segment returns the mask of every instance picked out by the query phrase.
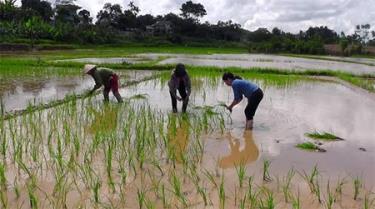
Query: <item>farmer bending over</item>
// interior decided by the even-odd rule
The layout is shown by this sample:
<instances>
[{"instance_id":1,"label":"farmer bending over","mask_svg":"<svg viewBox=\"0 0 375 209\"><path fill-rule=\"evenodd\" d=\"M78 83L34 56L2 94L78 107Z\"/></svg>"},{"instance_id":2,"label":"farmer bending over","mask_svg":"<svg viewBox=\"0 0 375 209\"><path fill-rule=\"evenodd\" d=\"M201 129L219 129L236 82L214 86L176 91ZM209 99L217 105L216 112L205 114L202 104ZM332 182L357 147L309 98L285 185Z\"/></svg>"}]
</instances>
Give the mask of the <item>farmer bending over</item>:
<instances>
[{"instance_id":1,"label":"farmer bending over","mask_svg":"<svg viewBox=\"0 0 375 209\"><path fill-rule=\"evenodd\" d=\"M231 112L232 112L232 108L236 105L242 101L243 95L248 98L248 103L245 109L246 120L246 124L245 128L248 129L252 129L253 127L253 118L257 109L258 106L263 97L263 91L255 84L248 81L242 80L242 78L238 76L233 75L233 74L229 72L224 74L222 78L222 79L226 85L231 86L233 90L234 95L234 99L232 103L228 106L226 104L226 108Z\"/></svg>"},{"instance_id":2,"label":"farmer bending over","mask_svg":"<svg viewBox=\"0 0 375 209\"><path fill-rule=\"evenodd\" d=\"M182 108L182 112L186 113L186 110L191 92L191 84L190 79L187 73L183 64L177 64L175 69L172 74L171 77L170 81L168 82L170 94L172 102L172 108L174 113L178 112L177 111L177 100L183 102ZM179 97L177 94L177 89L180 95Z\"/></svg>"},{"instance_id":3,"label":"farmer bending over","mask_svg":"<svg viewBox=\"0 0 375 209\"><path fill-rule=\"evenodd\" d=\"M113 95L114 95L119 103L123 101L120 94L118 89L119 87L119 79L118 75L113 72L109 69L105 68L97 68L97 66L96 65L86 64L83 71L85 75L86 74L91 75L95 81L95 85L93 89L89 92L91 94L101 87L103 84L104 86L103 94L104 98L104 101L107 102L109 101L109 91L112 90Z\"/></svg>"}]
</instances>

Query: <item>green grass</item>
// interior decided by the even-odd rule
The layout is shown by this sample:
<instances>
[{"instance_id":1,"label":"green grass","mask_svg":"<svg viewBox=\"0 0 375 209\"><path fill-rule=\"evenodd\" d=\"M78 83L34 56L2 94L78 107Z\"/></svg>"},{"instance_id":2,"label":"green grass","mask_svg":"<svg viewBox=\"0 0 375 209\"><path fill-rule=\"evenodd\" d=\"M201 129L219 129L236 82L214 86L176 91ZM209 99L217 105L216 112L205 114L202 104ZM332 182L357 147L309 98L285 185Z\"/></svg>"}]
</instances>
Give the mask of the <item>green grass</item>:
<instances>
[{"instance_id":1,"label":"green grass","mask_svg":"<svg viewBox=\"0 0 375 209\"><path fill-rule=\"evenodd\" d=\"M323 149L311 142L306 142L298 144L297 143L296 147L302 149L302 150L311 151L325 152L325 150Z\"/></svg>"},{"instance_id":2,"label":"green grass","mask_svg":"<svg viewBox=\"0 0 375 209\"><path fill-rule=\"evenodd\" d=\"M305 135L313 139L325 141L336 141L345 140L333 134L326 132L321 133L316 131L317 132L307 133Z\"/></svg>"}]
</instances>

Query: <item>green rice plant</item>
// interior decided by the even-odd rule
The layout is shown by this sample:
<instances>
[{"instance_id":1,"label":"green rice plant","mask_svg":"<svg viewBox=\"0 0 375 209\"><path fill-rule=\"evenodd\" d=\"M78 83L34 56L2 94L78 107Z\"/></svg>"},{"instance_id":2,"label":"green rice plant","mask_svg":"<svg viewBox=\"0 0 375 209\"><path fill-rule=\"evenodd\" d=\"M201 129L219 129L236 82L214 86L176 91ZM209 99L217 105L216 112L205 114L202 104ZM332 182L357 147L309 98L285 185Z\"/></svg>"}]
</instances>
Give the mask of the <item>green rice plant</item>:
<instances>
[{"instance_id":1,"label":"green rice plant","mask_svg":"<svg viewBox=\"0 0 375 209\"><path fill-rule=\"evenodd\" d=\"M321 148L315 144L311 142L305 142L303 143L297 144L296 147L302 149L302 150L313 151L321 152L325 152L327 151Z\"/></svg>"},{"instance_id":2,"label":"green rice plant","mask_svg":"<svg viewBox=\"0 0 375 209\"><path fill-rule=\"evenodd\" d=\"M314 182L314 186L315 190L314 188L314 193L317 198L320 204L321 203L322 203L321 197L321 193L320 186L318 178L316 178Z\"/></svg>"},{"instance_id":3,"label":"green rice plant","mask_svg":"<svg viewBox=\"0 0 375 209\"><path fill-rule=\"evenodd\" d=\"M106 168L108 180L108 184L110 188L111 188L113 193L115 193L115 186L113 181L112 172L112 164L113 150L115 145L113 143L109 142L107 148L105 157L106 159Z\"/></svg>"},{"instance_id":4,"label":"green rice plant","mask_svg":"<svg viewBox=\"0 0 375 209\"><path fill-rule=\"evenodd\" d=\"M264 160L263 163L263 181L270 182L268 181L272 181L272 179L269 172L269 168L271 163L269 160Z\"/></svg>"},{"instance_id":5,"label":"green rice plant","mask_svg":"<svg viewBox=\"0 0 375 209\"><path fill-rule=\"evenodd\" d=\"M181 184L180 180L179 179L176 175L177 174L173 173L172 178L172 185L174 194L176 195L184 206L187 207L187 202L185 197L182 191Z\"/></svg>"},{"instance_id":6,"label":"green rice plant","mask_svg":"<svg viewBox=\"0 0 375 209\"><path fill-rule=\"evenodd\" d=\"M327 132L323 132L321 133L316 131L311 133L306 133L305 135L313 139L325 141L337 141L344 140L344 139L337 136L333 134Z\"/></svg>"},{"instance_id":7,"label":"green rice plant","mask_svg":"<svg viewBox=\"0 0 375 209\"><path fill-rule=\"evenodd\" d=\"M13 183L13 186L16 197L17 201L18 200L20 196L20 192L19 188L16 177Z\"/></svg>"},{"instance_id":8,"label":"green rice plant","mask_svg":"<svg viewBox=\"0 0 375 209\"><path fill-rule=\"evenodd\" d=\"M207 206L208 204L208 197L206 193L206 189L201 187L198 185L197 190L197 191L202 198L202 199L204 202L204 206Z\"/></svg>"},{"instance_id":9,"label":"green rice plant","mask_svg":"<svg viewBox=\"0 0 375 209\"><path fill-rule=\"evenodd\" d=\"M303 173L299 173L304 180L308 183L310 190L311 193L314 193L316 189L315 187L316 185L315 183L317 178L319 174L319 172L317 166L318 165L315 165L310 174L307 174L304 170Z\"/></svg>"},{"instance_id":10,"label":"green rice plant","mask_svg":"<svg viewBox=\"0 0 375 209\"><path fill-rule=\"evenodd\" d=\"M296 196L293 196L292 201L292 208L295 209L301 209L301 203L299 189L298 192Z\"/></svg>"},{"instance_id":11,"label":"green rice plant","mask_svg":"<svg viewBox=\"0 0 375 209\"><path fill-rule=\"evenodd\" d=\"M245 209L246 207L247 196L246 193L240 201L239 208L241 209Z\"/></svg>"},{"instance_id":12,"label":"green rice plant","mask_svg":"<svg viewBox=\"0 0 375 209\"><path fill-rule=\"evenodd\" d=\"M358 176L354 179L353 179L354 195L354 200L357 200L360 190L362 186L362 183Z\"/></svg>"},{"instance_id":13,"label":"green rice plant","mask_svg":"<svg viewBox=\"0 0 375 209\"><path fill-rule=\"evenodd\" d=\"M215 178L208 170L204 169L203 173L213 185L216 189L218 186L215 180Z\"/></svg>"},{"instance_id":14,"label":"green rice plant","mask_svg":"<svg viewBox=\"0 0 375 209\"><path fill-rule=\"evenodd\" d=\"M244 163L240 163L239 166L237 166L235 167L239 182L240 189L241 188L243 187L243 185L245 178L245 168Z\"/></svg>"},{"instance_id":15,"label":"green rice plant","mask_svg":"<svg viewBox=\"0 0 375 209\"><path fill-rule=\"evenodd\" d=\"M327 199L325 201L325 205L326 209L332 209L333 205L336 201L336 198L334 193L331 192L333 191L331 191L329 182L328 180L327 187Z\"/></svg>"},{"instance_id":16,"label":"green rice plant","mask_svg":"<svg viewBox=\"0 0 375 209\"><path fill-rule=\"evenodd\" d=\"M375 204L375 199L370 196L372 194L366 193L364 199L363 205L363 209L367 209L374 208Z\"/></svg>"},{"instance_id":17,"label":"green rice plant","mask_svg":"<svg viewBox=\"0 0 375 209\"><path fill-rule=\"evenodd\" d=\"M137 94L132 96L128 99L131 100L141 100L148 99L146 98L150 95L146 94Z\"/></svg>"},{"instance_id":18,"label":"green rice plant","mask_svg":"<svg viewBox=\"0 0 375 209\"><path fill-rule=\"evenodd\" d=\"M339 178L337 182L335 190L336 198L339 199L337 198L341 199L342 195L343 186L347 183L345 179L346 178Z\"/></svg>"},{"instance_id":19,"label":"green rice plant","mask_svg":"<svg viewBox=\"0 0 375 209\"><path fill-rule=\"evenodd\" d=\"M275 202L274 195L272 191L266 190L266 198L264 202L262 199L260 199L259 204L260 204L260 208L274 209L275 207Z\"/></svg>"},{"instance_id":20,"label":"green rice plant","mask_svg":"<svg viewBox=\"0 0 375 209\"><path fill-rule=\"evenodd\" d=\"M161 199L162 197L163 208L168 208L168 204L166 195L165 190L165 186L163 183L161 186Z\"/></svg>"},{"instance_id":21,"label":"green rice plant","mask_svg":"<svg viewBox=\"0 0 375 209\"><path fill-rule=\"evenodd\" d=\"M6 191L7 189L7 181L5 173L6 173L6 168L4 164L2 163L0 163L0 190L2 191Z\"/></svg>"},{"instance_id":22,"label":"green rice plant","mask_svg":"<svg viewBox=\"0 0 375 209\"><path fill-rule=\"evenodd\" d=\"M220 205L220 209L224 209L225 207L225 202L226 198L225 194L224 181L224 176L222 176L219 190L219 195Z\"/></svg>"},{"instance_id":23,"label":"green rice plant","mask_svg":"<svg viewBox=\"0 0 375 209\"><path fill-rule=\"evenodd\" d=\"M93 189L94 196L94 200L96 204L98 204L100 200L99 199L99 194L100 196L99 190L101 186L101 184L98 178L94 183L92 190Z\"/></svg>"},{"instance_id":24,"label":"green rice plant","mask_svg":"<svg viewBox=\"0 0 375 209\"><path fill-rule=\"evenodd\" d=\"M29 198L30 206L33 209L38 209L38 200L36 194L35 196L36 182L35 184L34 180L31 180L31 181L27 183L27 189Z\"/></svg>"},{"instance_id":25,"label":"green rice plant","mask_svg":"<svg viewBox=\"0 0 375 209\"><path fill-rule=\"evenodd\" d=\"M140 209L142 209L145 202L145 191L143 189L139 190L141 189L137 189L137 197L139 208Z\"/></svg>"},{"instance_id":26,"label":"green rice plant","mask_svg":"<svg viewBox=\"0 0 375 209\"><path fill-rule=\"evenodd\" d=\"M284 197L285 202L288 203L291 197L291 187L290 189L292 178L293 178L295 174L295 170L294 169L290 169L292 170L289 170L287 175L284 180L284 185L283 183L282 189Z\"/></svg>"}]
</instances>

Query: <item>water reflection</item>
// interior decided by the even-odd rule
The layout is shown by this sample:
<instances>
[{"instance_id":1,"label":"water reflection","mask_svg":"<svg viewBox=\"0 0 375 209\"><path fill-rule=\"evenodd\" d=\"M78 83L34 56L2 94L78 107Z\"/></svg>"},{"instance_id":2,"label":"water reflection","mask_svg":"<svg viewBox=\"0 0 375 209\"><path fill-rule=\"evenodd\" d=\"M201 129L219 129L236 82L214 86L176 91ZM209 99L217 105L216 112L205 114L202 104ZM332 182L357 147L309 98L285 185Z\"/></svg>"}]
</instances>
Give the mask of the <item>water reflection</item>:
<instances>
[{"instance_id":1,"label":"water reflection","mask_svg":"<svg viewBox=\"0 0 375 209\"><path fill-rule=\"evenodd\" d=\"M168 131L169 149L170 155L172 155L176 160L176 161L181 163L187 146L189 141L190 120L189 119L186 115L181 116L171 115L170 120L168 126Z\"/></svg>"},{"instance_id":2,"label":"water reflection","mask_svg":"<svg viewBox=\"0 0 375 209\"><path fill-rule=\"evenodd\" d=\"M117 127L118 119L118 114L120 106L118 105L104 104L104 106L101 110L97 110L88 108L88 111L93 115L93 119L91 123L87 128L87 131L92 134L109 134L115 132Z\"/></svg>"},{"instance_id":3,"label":"water reflection","mask_svg":"<svg viewBox=\"0 0 375 209\"><path fill-rule=\"evenodd\" d=\"M242 164L243 165L250 163L258 159L259 154L259 150L254 142L253 135L253 131L249 130L245 130L243 134L244 147L242 148L241 149L241 144L239 139L234 137L229 133L226 135L226 139L228 140L230 148L231 151L229 155L225 156L220 159L219 164L221 168L229 168L237 166Z\"/></svg>"}]
</instances>

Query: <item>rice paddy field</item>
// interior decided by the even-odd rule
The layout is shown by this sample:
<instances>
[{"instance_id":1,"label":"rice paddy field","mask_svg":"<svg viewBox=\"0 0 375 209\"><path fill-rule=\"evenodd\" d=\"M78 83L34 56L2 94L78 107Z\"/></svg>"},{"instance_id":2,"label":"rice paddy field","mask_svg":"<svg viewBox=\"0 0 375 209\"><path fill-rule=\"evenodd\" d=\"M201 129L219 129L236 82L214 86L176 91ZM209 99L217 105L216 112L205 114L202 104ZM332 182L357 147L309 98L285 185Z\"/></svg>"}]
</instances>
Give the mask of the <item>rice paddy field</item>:
<instances>
[{"instance_id":1,"label":"rice paddy field","mask_svg":"<svg viewBox=\"0 0 375 209\"><path fill-rule=\"evenodd\" d=\"M86 62L100 62L101 66L113 68L120 76L121 87L120 91L125 103L118 104L112 94L109 103L104 103L100 91L93 95L85 94L94 84L93 80L80 74L83 64L78 60L63 61L74 57L67 52L45 54L1 55L0 83L1 108L0 127L0 208L243 208L262 209L285 208L360 209L375 208L375 131L375 104L373 66L353 63L366 69L365 74L313 69L303 71L274 66L278 59L271 61L272 57L257 55L258 62L269 62L273 65L267 67L221 66L200 66L200 55L145 55L116 50L108 52L104 50L101 57L95 52L70 52L84 58ZM256 113L253 130L245 130L244 109L247 101L242 102L229 113L223 106L233 100L233 91L220 80L224 71L231 71L259 85L263 90L265 95ZM173 113L167 84L175 60L182 56L190 57L187 69L192 81L192 93L186 114ZM233 55L224 58L236 64L235 56L246 57L246 54ZM329 68L322 60L317 64L323 69ZM241 64L250 60L242 58ZM214 59L223 59L222 55ZM205 50L199 49L198 54Z\"/></svg>"}]
</instances>

